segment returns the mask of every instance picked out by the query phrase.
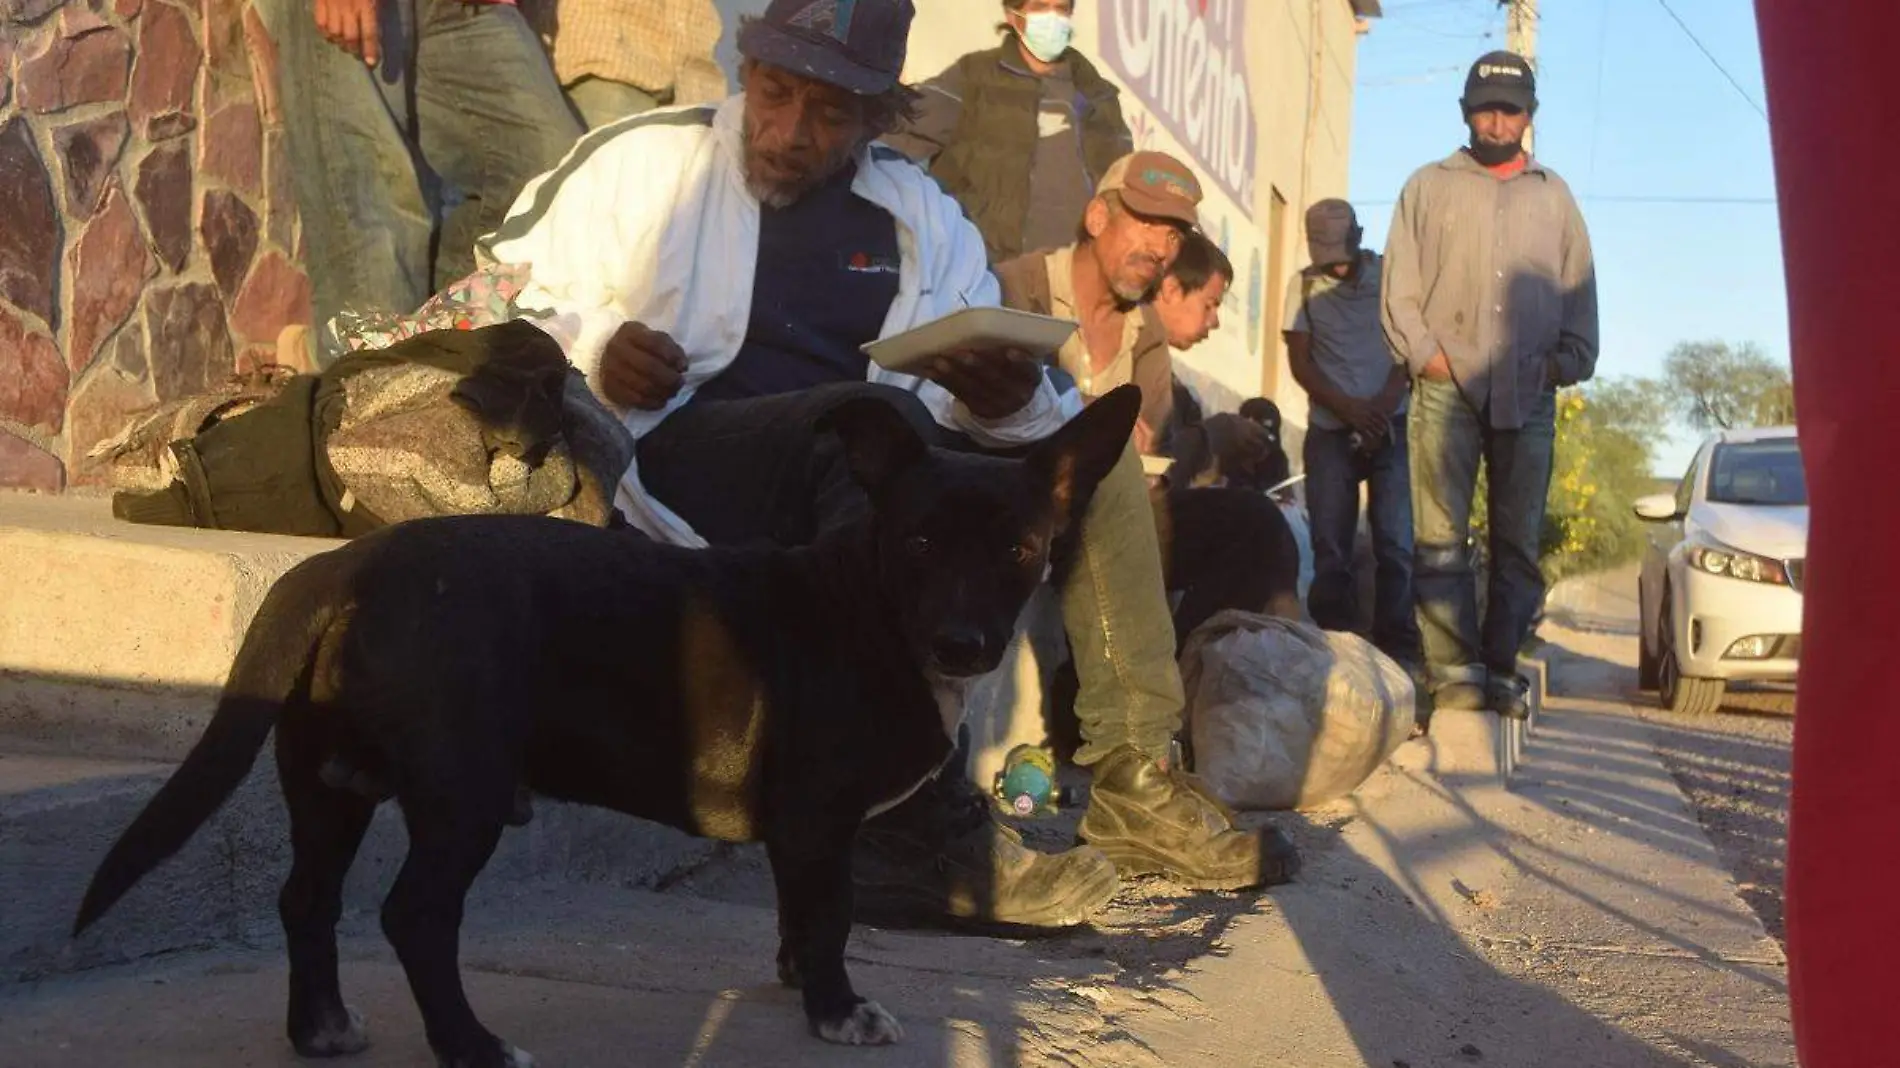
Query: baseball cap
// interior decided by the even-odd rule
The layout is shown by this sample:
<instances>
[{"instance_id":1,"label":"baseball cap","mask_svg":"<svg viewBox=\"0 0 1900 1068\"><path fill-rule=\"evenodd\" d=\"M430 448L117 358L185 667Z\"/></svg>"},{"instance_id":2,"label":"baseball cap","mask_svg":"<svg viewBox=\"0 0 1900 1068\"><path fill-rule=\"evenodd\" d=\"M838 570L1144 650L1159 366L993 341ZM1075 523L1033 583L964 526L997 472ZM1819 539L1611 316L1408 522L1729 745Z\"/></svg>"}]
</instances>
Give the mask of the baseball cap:
<instances>
[{"instance_id":1,"label":"baseball cap","mask_svg":"<svg viewBox=\"0 0 1900 1068\"><path fill-rule=\"evenodd\" d=\"M1503 104L1514 106L1528 112L1536 108L1535 75L1529 62L1517 54L1506 51L1495 51L1478 58L1469 71L1462 100L1465 110L1474 110L1488 105Z\"/></svg>"},{"instance_id":2,"label":"baseball cap","mask_svg":"<svg viewBox=\"0 0 1900 1068\"><path fill-rule=\"evenodd\" d=\"M744 57L862 95L877 95L896 86L906 58L907 38L915 12L913 0L772 0L762 15L743 23L737 37L738 52Z\"/></svg>"},{"instance_id":3,"label":"baseball cap","mask_svg":"<svg viewBox=\"0 0 1900 1068\"><path fill-rule=\"evenodd\" d=\"M1139 151L1117 160L1106 171L1097 185L1096 193L1118 192L1124 204L1137 214L1176 221L1190 228L1199 228L1198 207L1203 195L1201 184L1188 166L1170 155L1154 151Z\"/></svg>"},{"instance_id":4,"label":"baseball cap","mask_svg":"<svg viewBox=\"0 0 1900 1068\"><path fill-rule=\"evenodd\" d=\"M1353 207L1343 199L1327 198L1310 205L1305 217L1306 237L1313 267L1323 267L1352 261L1358 251L1359 229Z\"/></svg>"},{"instance_id":5,"label":"baseball cap","mask_svg":"<svg viewBox=\"0 0 1900 1068\"><path fill-rule=\"evenodd\" d=\"M1241 417L1257 424L1267 430L1274 444L1278 445L1282 424L1282 414L1276 403L1269 399L1256 396L1245 401L1240 405L1238 413Z\"/></svg>"}]
</instances>

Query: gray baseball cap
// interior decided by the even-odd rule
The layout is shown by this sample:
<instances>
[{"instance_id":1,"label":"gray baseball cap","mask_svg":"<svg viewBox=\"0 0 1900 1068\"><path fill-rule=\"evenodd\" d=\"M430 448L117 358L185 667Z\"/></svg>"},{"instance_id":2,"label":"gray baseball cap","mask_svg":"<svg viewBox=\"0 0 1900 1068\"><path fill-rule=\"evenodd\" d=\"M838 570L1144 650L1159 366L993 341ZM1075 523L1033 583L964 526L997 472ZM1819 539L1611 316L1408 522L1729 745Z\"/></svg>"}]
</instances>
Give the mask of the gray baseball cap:
<instances>
[{"instance_id":1,"label":"gray baseball cap","mask_svg":"<svg viewBox=\"0 0 1900 1068\"><path fill-rule=\"evenodd\" d=\"M1307 241L1313 267L1322 267L1352 261L1359 251L1360 230L1353 207L1343 199L1329 198L1314 203L1307 211L1305 221Z\"/></svg>"},{"instance_id":2,"label":"gray baseball cap","mask_svg":"<svg viewBox=\"0 0 1900 1068\"><path fill-rule=\"evenodd\" d=\"M762 15L743 24L736 39L739 52L747 58L866 96L883 93L896 85L905 63L908 36L915 12L913 0L773 0Z\"/></svg>"}]
</instances>

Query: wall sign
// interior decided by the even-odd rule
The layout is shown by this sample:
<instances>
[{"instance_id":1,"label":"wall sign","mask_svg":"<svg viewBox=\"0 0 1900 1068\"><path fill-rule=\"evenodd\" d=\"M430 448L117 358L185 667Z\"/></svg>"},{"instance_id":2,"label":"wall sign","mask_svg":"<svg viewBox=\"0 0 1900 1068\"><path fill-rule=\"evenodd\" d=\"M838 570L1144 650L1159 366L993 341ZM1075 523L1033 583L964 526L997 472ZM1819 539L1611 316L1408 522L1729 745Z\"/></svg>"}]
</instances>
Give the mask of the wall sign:
<instances>
[{"instance_id":1,"label":"wall sign","mask_svg":"<svg viewBox=\"0 0 1900 1068\"><path fill-rule=\"evenodd\" d=\"M1246 67L1243 0L1104 0L1099 46L1104 60L1134 95L1193 156L1198 169L1250 216L1253 210L1254 168L1257 131Z\"/></svg>"}]
</instances>

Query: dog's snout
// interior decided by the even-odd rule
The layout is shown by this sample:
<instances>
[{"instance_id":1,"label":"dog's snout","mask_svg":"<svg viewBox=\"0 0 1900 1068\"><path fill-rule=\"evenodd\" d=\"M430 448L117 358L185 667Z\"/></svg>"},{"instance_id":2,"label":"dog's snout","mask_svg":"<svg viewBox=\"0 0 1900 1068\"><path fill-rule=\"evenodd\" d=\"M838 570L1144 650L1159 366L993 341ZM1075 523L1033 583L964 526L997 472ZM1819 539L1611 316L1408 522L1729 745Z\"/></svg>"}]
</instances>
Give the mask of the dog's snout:
<instances>
[{"instance_id":1,"label":"dog's snout","mask_svg":"<svg viewBox=\"0 0 1900 1068\"><path fill-rule=\"evenodd\" d=\"M991 643L981 629L971 626L945 626L934 635L931 645L932 658L937 669L947 674L958 675L981 673L993 666Z\"/></svg>"}]
</instances>

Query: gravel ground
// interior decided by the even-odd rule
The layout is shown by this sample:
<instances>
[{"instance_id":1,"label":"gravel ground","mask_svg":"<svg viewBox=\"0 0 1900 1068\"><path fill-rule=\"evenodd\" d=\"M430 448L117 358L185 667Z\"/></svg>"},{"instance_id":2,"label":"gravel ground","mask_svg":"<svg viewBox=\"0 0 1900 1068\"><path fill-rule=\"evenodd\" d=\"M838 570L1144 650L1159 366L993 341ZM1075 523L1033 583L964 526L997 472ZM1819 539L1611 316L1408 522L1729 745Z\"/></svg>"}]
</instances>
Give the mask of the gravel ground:
<instances>
[{"instance_id":1,"label":"gravel ground","mask_svg":"<svg viewBox=\"0 0 1900 1068\"><path fill-rule=\"evenodd\" d=\"M1791 770L1794 700L1793 686L1760 686L1731 690L1719 715L1683 716L1659 707L1655 694L1638 692L1632 666L1624 680L1624 693L1599 695L1627 700L1655 730L1657 748L1737 882L1741 894L1773 937L1785 945L1782 899ZM1627 666L1635 663L1635 571L1627 570L1566 582L1551 593L1550 621L1584 631L1628 637Z\"/></svg>"},{"instance_id":2,"label":"gravel ground","mask_svg":"<svg viewBox=\"0 0 1900 1068\"><path fill-rule=\"evenodd\" d=\"M1657 748L1736 880L1743 899L1754 909L1771 935L1785 945L1782 897L1787 832L1794 703L1792 687L1731 692L1720 714L1704 717L1682 716L1654 706L1653 696L1638 697L1640 713L1657 731Z\"/></svg>"}]
</instances>

